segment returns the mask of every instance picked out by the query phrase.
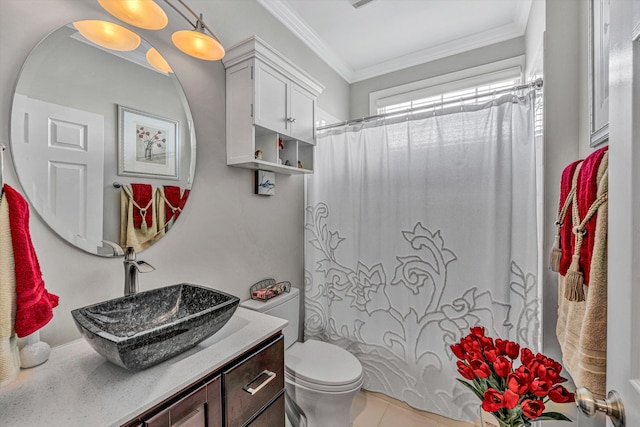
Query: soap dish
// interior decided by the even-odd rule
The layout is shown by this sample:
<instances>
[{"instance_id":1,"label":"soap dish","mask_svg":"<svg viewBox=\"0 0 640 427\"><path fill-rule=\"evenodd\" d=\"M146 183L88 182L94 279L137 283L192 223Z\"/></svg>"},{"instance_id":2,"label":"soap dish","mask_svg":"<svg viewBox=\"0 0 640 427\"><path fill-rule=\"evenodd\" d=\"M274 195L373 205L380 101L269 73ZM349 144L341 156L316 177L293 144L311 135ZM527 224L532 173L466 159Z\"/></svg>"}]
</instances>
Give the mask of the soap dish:
<instances>
[{"instance_id":1,"label":"soap dish","mask_svg":"<svg viewBox=\"0 0 640 427\"><path fill-rule=\"evenodd\" d=\"M266 301L272 298L285 292L289 292L291 285L289 281L285 281L277 283L274 279L266 279L261 281L260 281L251 286L250 291L251 299L262 301Z\"/></svg>"}]
</instances>

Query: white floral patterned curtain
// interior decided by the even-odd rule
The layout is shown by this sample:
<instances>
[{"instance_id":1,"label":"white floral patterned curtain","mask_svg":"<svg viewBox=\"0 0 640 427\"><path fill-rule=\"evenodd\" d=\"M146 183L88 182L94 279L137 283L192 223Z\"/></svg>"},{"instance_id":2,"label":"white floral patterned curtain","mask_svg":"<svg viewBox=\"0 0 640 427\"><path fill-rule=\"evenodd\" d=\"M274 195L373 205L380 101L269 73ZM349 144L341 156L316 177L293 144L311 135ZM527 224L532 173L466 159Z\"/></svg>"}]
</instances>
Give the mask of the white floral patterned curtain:
<instances>
[{"instance_id":1,"label":"white floral patterned curtain","mask_svg":"<svg viewBox=\"0 0 640 427\"><path fill-rule=\"evenodd\" d=\"M429 113L328 130L319 135L316 151L315 175L307 177L305 284L305 338L321 339L344 347L359 358L365 371L365 389L386 394L419 409L462 420L477 419L479 400L454 380L459 376L449 347L477 325L485 326L488 334L517 342L539 352L541 330L539 298L536 169L536 144L534 136L534 92L522 97L509 95L484 105L456 107Z\"/></svg>"}]
</instances>

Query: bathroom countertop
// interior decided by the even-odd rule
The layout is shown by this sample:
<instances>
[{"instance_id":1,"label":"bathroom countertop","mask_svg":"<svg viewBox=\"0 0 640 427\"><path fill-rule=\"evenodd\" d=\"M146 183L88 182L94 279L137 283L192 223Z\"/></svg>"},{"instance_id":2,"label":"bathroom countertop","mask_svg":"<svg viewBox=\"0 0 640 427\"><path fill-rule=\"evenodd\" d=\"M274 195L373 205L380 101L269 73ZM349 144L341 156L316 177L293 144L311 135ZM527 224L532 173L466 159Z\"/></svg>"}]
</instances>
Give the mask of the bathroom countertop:
<instances>
[{"instance_id":1,"label":"bathroom countertop","mask_svg":"<svg viewBox=\"0 0 640 427\"><path fill-rule=\"evenodd\" d=\"M286 326L288 321L239 307L225 326L212 336L195 347L160 364L142 371L132 372L110 363L96 352L82 338L52 349L49 361L37 367L22 370L18 378L0 392L0 423L3 427L24 426L119 426L217 369Z\"/></svg>"}]
</instances>

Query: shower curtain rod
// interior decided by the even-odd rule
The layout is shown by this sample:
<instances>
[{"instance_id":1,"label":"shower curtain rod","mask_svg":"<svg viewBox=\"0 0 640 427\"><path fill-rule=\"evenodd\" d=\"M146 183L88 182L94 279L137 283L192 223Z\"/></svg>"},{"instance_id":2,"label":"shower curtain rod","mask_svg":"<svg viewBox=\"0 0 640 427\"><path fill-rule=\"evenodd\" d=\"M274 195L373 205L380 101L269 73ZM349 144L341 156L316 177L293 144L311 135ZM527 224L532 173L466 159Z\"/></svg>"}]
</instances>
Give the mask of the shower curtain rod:
<instances>
[{"instance_id":1,"label":"shower curtain rod","mask_svg":"<svg viewBox=\"0 0 640 427\"><path fill-rule=\"evenodd\" d=\"M443 102L435 102L431 104L413 109L396 112L375 115L327 125L316 128L317 131L364 122L367 121L385 118L391 116L396 116L406 114L411 114L432 109L443 106L450 103L473 100L478 98L478 95L474 95ZM494 91L490 95L495 95L504 93L515 92L519 90L527 89L531 88L537 90L541 89L543 86L543 78L539 78L529 83L520 85L509 88Z\"/></svg>"}]
</instances>

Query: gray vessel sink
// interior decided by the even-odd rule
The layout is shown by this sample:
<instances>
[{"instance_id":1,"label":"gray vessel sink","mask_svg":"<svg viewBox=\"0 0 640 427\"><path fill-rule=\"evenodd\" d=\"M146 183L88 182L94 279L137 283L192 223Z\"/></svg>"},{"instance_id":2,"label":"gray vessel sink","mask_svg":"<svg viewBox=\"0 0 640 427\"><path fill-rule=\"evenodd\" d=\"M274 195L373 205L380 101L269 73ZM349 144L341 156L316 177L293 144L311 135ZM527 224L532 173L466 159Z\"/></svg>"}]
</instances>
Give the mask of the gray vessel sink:
<instances>
[{"instance_id":1,"label":"gray vessel sink","mask_svg":"<svg viewBox=\"0 0 640 427\"><path fill-rule=\"evenodd\" d=\"M73 310L71 314L82 336L97 352L113 363L130 370L141 370L157 364L191 348L212 335L225 325L235 311L239 303L239 298L214 289L191 284L183 283L142 292Z\"/></svg>"}]
</instances>

